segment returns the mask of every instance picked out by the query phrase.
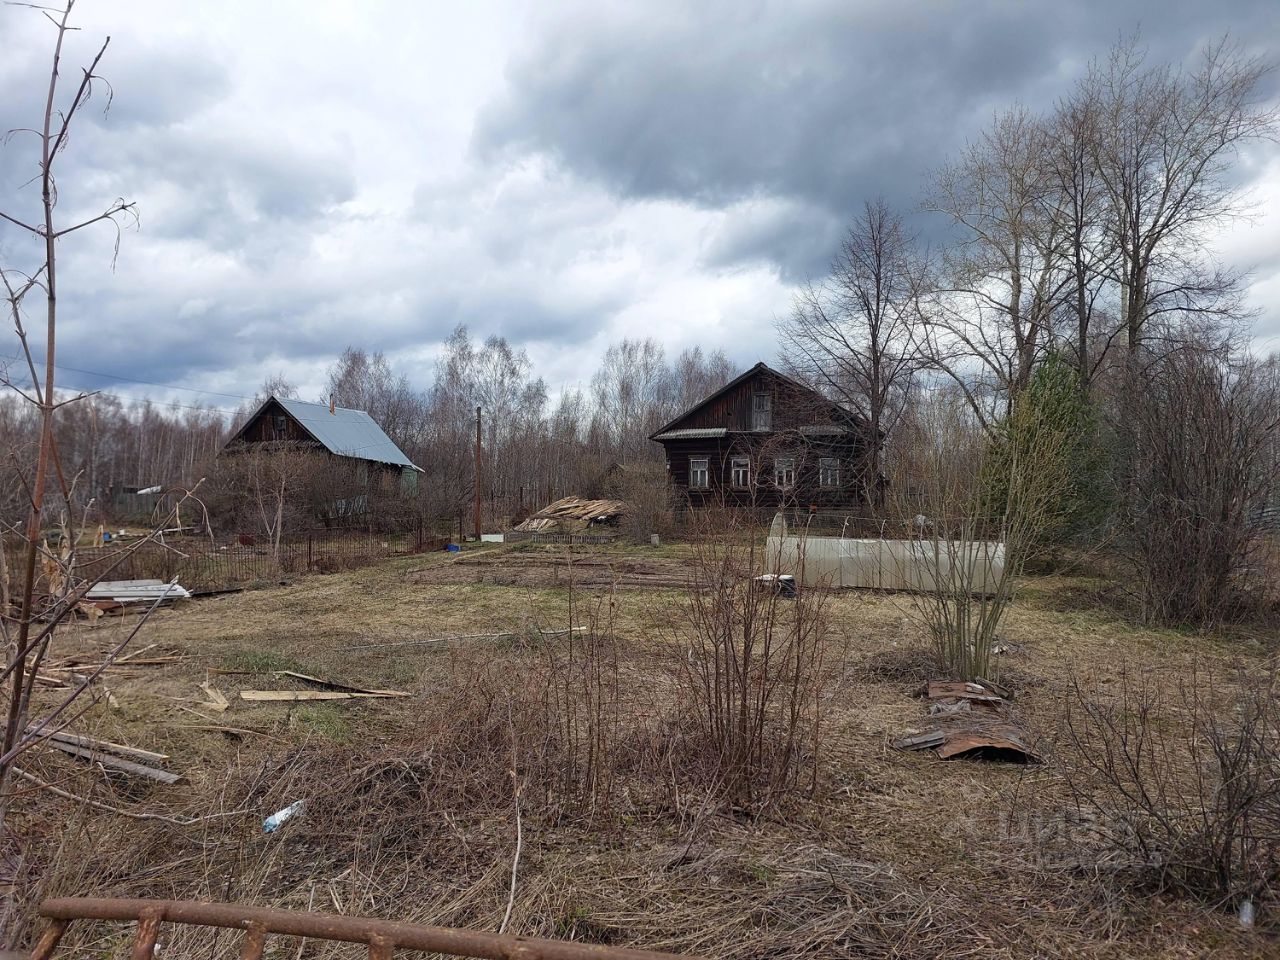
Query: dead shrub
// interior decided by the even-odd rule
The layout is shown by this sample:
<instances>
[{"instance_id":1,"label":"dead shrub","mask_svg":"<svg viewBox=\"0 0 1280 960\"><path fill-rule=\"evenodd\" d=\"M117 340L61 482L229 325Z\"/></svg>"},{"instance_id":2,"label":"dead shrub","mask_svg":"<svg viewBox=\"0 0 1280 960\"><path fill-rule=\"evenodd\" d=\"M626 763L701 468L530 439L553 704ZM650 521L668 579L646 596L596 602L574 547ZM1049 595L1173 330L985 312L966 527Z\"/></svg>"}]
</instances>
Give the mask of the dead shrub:
<instances>
[{"instance_id":1,"label":"dead shrub","mask_svg":"<svg viewBox=\"0 0 1280 960\"><path fill-rule=\"evenodd\" d=\"M622 526L627 536L637 543L647 543L655 533L667 538L674 530L674 497L669 478L662 462L639 461L617 469L605 485L606 495L626 502L627 509Z\"/></svg>"},{"instance_id":2,"label":"dead shrub","mask_svg":"<svg viewBox=\"0 0 1280 960\"><path fill-rule=\"evenodd\" d=\"M536 674L541 687L542 718L550 732L555 756L543 756L542 781L553 785L558 802L573 811L589 817L610 805L616 783L616 754L622 738L619 691L619 652L614 626L615 601L612 592L595 597L579 633L579 605L571 589L569 628L567 636L540 636Z\"/></svg>"},{"instance_id":3,"label":"dead shrub","mask_svg":"<svg viewBox=\"0 0 1280 960\"><path fill-rule=\"evenodd\" d=\"M1098 837L1131 880L1157 890L1178 892L1225 907L1280 895L1280 709L1275 705L1276 675L1240 677L1229 683L1209 672L1194 670L1166 692L1151 674L1121 676L1118 691L1111 696L1073 684L1064 726L1069 787L1079 814L1100 826Z\"/></svg>"},{"instance_id":4,"label":"dead shrub","mask_svg":"<svg viewBox=\"0 0 1280 960\"><path fill-rule=\"evenodd\" d=\"M738 536L731 529L722 536L700 536L693 551L690 596L680 609L686 622L679 631L675 674L676 722L681 728L674 750L690 774L700 777L731 803L749 810L761 810L807 782L811 789L816 780L822 713L823 657L827 639L826 591L806 587L792 598L755 579L765 572L765 552L757 537Z\"/></svg>"},{"instance_id":5,"label":"dead shrub","mask_svg":"<svg viewBox=\"0 0 1280 960\"><path fill-rule=\"evenodd\" d=\"M1118 514L1119 542L1133 569L1144 621L1211 628L1221 622L1258 616L1274 601L1274 581L1266 580L1265 537L1269 506L1280 486L1280 457L1275 456L1280 429L1280 377L1275 366L1248 358L1224 357L1207 349L1180 349L1148 361L1138 385L1131 385L1118 430L1123 450L1116 484L1122 495Z\"/></svg>"}]
</instances>

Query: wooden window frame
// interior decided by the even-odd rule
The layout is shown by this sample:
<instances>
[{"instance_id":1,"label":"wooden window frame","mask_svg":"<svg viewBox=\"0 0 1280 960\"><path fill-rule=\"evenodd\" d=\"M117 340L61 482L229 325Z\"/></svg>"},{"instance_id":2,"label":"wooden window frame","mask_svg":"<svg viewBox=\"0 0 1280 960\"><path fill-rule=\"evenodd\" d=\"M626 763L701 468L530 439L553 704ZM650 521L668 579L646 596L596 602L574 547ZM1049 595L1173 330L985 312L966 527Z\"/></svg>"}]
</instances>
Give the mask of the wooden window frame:
<instances>
[{"instance_id":1,"label":"wooden window frame","mask_svg":"<svg viewBox=\"0 0 1280 960\"><path fill-rule=\"evenodd\" d=\"M731 486L735 489L746 489L750 487L751 476L750 457L744 456L730 458L730 470ZM741 471L741 482L739 482L739 471Z\"/></svg>"},{"instance_id":2,"label":"wooden window frame","mask_svg":"<svg viewBox=\"0 0 1280 960\"><path fill-rule=\"evenodd\" d=\"M689 489L704 490L710 489L710 457L689 457ZM697 482L695 478L700 470L703 477L702 482ZM701 464L700 469L696 464Z\"/></svg>"}]
</instances>

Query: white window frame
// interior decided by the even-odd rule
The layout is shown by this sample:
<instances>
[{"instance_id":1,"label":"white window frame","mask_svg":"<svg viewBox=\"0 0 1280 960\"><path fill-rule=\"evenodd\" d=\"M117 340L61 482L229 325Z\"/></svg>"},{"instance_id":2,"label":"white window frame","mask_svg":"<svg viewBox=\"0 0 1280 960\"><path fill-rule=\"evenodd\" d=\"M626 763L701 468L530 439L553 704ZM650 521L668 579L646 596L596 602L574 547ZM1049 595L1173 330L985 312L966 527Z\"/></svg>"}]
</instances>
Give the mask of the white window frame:
<instances>
[{"instance_id":1,"label":"white window frame","mask_svg":"<svg viewBox=\"0 0 1280 960\"><path fill-rule=\"evenodd\" d=\"M706 457L689 457L689 489L710 489L710 459ZM697 479L700 472L701 482Z\"/></svg>"},{"instance_id":2,"label":"white window frame","mask_svg":"<svg viewBox=\"0 0 1280 960\"><path fill-rule=\"evenodd\" d=\"M733 457L730 461L730 468L731 486L736 489L746 489L751 485L750 457Z\"/></svg>"},{"instance_id":3,"label":"white window frame","mask_svg":"<svg viewBox=\"0 0 1280 960\"><path fill-rule=\"evenodd\" d=\"M819 486L827 489L838 488L841 484L841 465L839 457L822 457L819 461Z\"/></svg>"},{"instance_id":4,"label":"white window frame","mask_svg":"<svg viewBox=\"0 0 1280 960\"><path fill-rule=\"evenodd\" d=\"M774 461L774 482L777 487L784 489L789 489L795 485L795 457L776 457Z\"/></svg>"}]
</instances>

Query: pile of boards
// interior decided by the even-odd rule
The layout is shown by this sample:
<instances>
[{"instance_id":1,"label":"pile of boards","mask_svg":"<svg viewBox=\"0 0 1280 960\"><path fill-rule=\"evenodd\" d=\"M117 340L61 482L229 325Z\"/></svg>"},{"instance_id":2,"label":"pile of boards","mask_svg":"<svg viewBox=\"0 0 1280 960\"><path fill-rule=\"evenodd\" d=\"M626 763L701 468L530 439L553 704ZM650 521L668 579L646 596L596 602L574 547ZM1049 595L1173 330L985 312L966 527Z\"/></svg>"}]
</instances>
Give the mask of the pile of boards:
<instances>
[{"instance_id":1,"label":"pile of boards","mask_svg":"<svg viewBox=\"0 0 1280 960\"><path fill-rule=\"evenodd\" d=\"M581 532L593 527L605 525L615 525L627 514L627 505L623 501L603 499L588 500L573 496L568 496L554 502L536 512L514 528L518 531L537 532L557 532L568 533Z\"/></svg>"},{"instance_id":2,"label":"pile of boards","mask_svg":"<svg viewBox=\"0 0 1280 960\"><path fill-rule=\"evenodd\" d=\"M893 743L895 748L906 750L934 750L941 760L964 757L1037 764L1042 759L1024 725L1012 709L1008 691L992 682L930 681L918 692L928 705L928 715L935 725L925 732L909 731L907 736Z\"/></svg>"},{"instance_id":3,"label":"pile of boards","mask_svg":"<svg viewBox=\"0 0 1280 960\"><path fill-rule=\"evenodd\" d=\"M183 779L181 775L169 771L157 765L168 760L169 755L64 731L50 733L40 732L44 744L79 759L102 767L110 771L144 777L151 780L166 784L178 783Z\"/></svg>"}]
</instances>

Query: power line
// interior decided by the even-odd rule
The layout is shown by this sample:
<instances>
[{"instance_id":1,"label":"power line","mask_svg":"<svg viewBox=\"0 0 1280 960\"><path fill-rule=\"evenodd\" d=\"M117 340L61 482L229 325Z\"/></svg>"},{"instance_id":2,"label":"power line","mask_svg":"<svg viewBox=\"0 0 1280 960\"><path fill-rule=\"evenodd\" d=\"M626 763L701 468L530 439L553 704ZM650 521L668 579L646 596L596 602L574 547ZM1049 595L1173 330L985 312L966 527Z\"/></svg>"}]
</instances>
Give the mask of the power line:
<instances>
[{"instance_id":1,"label":"power line","mask_svg":"<svg viewBox=\"0 0 1280 960\"><path fill-rule=\"evenodd\" d=\"M176 401L157 401L148 397L124 397L117 393L111 393L107 390L101 390L90 387L71 387L62 384L59 390L72 390L77 393L84 393L84 398L97 397L107 397L121 403L150 403L152 407L176 407L182 410L194 410L201 413L224 413L228 416L236 416L237 410L230 410L226 407L197 407L190 403L180 403Z\"/></svg>"},{"instance_id":2,"label":"power line","mask_svg":"<svg viewBox=\"0 0 1280 960\"><path fill-rule=\"evenodd\" d=\"M53 364L55 370L78 373L91 376L97 376L129 383L134 383L162 388L203 394L231 399L251 401L255 398L171 384L167 384L103 372L73 367L58 363ZM33 360L38 366L45 366L44 360Z\"/></svg>"}]
</instances>

